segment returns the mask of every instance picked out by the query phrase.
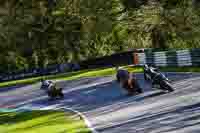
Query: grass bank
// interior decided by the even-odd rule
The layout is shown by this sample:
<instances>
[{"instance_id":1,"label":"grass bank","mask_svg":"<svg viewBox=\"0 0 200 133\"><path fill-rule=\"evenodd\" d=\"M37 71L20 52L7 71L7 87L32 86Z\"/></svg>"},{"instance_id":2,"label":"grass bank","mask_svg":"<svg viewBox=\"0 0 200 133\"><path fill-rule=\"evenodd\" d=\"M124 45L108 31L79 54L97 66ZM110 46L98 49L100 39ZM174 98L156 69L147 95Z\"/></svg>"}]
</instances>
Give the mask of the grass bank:
<instances>
[{"instance_id":1,"label":"grass bank","mask_svg":"<svg viewBox=\"0 0 200 133\"><path fill-rule=\"evenodd\" d=\"M75 72L66 73L54 75L45 76L46 79L52 79L56 80L54 79L70 80L77 79L82 77L86 77L103 76L113 74L115 73L114 68L108 68L104 69L100 68L98 69L93 69L83 70ZM38 77L28 78L20 80L8 81L0 83L0 87L7 87L17 85L19 85L24 84L22 85L30 84L40 81L43 76Z\"/></svg>"},{"instance_id":2,"label":"grass bank","mask_svg":"<svg viewBox=\"0 0 200 133\"><path fill-rule=\"evenodd\" d=\"M91 133L91 132L86 126L83 120L78 119L74 117L69 113L67 113L60 111L53 111L48 110L44 111L38 111L18 112L0 112L0 132L3 133Z\"/></svg>"},{"instance_id":3,"label":"grass bank","mask_svg":"<svg viewBox=\"0 0 200 133\"><path fill-rule=\"evenodd\" d=\"M44 76L48 79L53 79L72 80L87 77L103 76L112 75L116 73L116 72L115 68L100 68L96 69L92 69L79 71L75 72L60 74L48 76ZM0 87L13 86L13 85L28 84L34 83L39 81L42 77L37 77L33 78L27 78L27 79L11 81L0 83ZM161 71L174 72L200 72L200 67L160 67ZM122 67L130 71L131 72L135 72L140 73L138 72L143 72L143 71L142 67L137 67L127 66Z\"/></svg>"}]
</instances>

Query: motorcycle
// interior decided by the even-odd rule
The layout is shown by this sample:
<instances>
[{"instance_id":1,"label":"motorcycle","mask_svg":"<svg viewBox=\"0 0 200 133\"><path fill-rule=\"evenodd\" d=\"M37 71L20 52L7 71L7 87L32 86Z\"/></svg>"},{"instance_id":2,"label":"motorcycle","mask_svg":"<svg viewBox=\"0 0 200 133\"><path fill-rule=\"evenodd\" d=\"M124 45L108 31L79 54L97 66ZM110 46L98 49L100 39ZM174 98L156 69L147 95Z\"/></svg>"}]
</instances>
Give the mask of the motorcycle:
<instances>
[{"instance_id":1,"label":"motorcycle","mask_svg":"<svg viewBox=\"0 0 200 133\"><path fill-rule=\"evenodd\" d=\"M48 95L50 98L51 99L60 98L64 98L64 95L62 91L62 88L55 88L47 91Z\"/></svg>"},{"instance_id":2,"label":"motorcycle","mask_svg":"<svg viewBox=\"0 0 200 133\"><path fill-rule=\"evenodd\" d=\"M132 95L139 94L143 92L139 85L139 84L135 76L127 71L128 70L125 70L121 69L117 71L116 78L118 83L120 83L121 87L125 89L128 93L127 95L131 96Z\"/></svg>"},{"instance_id":3,"label":"motorcycle","mask_svg":"<svg viewBox=\"0 0 200 133\"><path fill-rule=\"evenodd\" d=\"M51 99L60 98L64 98L63 89L61 88L57 88L55 84L56 83L54 83L51 81L42 81L42 85L41 85L40 89L45 90L50 98Z\"/></svg>"},{"instance_id":4,"label":"motorcycle","mask_svg":"<svg viewBox=\"0 0 200 133\"><path fill-rule=\"evenodd\" d=\"M174 89L170 83L169 79L162 73L156 68L152 67L150 67L147 65L145 65L144 68L144 79L148 81L151 81L152 83L153 89L154 87L159 89L168 91L169 92L173 92L174 90Z\"/></svg>"}]
</instances>

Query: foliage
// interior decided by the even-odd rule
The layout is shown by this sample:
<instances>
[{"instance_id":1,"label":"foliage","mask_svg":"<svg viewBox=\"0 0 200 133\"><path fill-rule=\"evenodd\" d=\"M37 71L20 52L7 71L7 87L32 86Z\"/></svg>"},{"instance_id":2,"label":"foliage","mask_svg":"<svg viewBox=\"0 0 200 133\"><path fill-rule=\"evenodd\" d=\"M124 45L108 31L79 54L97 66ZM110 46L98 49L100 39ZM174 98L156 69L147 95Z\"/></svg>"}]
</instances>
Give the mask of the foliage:
<instances>
[{"instance_id":1,"label":"foliage","mask_svg":"<svg viewBox=\"0 0 200 133\"><path fill-rule=\"evenodd\" d=\"M34 0L30 1L24 0L1 0L0 5L0 72L8 71L12 71L29 68L41 67L45 67L50 64L55 64L67 62L74 62L111 54L117 52L125 51L129 49L145 47L164 48L195 48L200 46L200 25L199 2L196 0L109 0L89 0Z\"/></svg>"}]
</instances>

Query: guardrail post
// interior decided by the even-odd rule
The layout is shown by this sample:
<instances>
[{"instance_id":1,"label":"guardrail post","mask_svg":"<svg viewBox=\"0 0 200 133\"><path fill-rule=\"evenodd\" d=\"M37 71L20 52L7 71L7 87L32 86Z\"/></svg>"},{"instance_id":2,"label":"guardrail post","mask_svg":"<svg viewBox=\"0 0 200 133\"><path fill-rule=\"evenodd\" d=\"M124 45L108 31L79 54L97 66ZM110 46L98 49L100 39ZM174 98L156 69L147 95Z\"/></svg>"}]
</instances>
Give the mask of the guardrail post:
<instances>
[{"instance_id":1,"label":"guardrail post","mask_svg":"<svg viewBox=\"0 0 200 133\"><path fill-rule=\"evenodd\" d=\"M133 63L134 65L139 64L139 60L138 53L134 53L133 56Z\"/></svg>"},{"instance_id":2,"label":"guardrail post","mask_svg":"<svg viewBox=\"0 0 200 133\"><path fill-rule=\"evenodd\" d=\"M136 64L134 65L142 65L146 64L146 57L145 53L137 53L138 61L137 59L138 63Z\"/></svg>"}]
</instances>

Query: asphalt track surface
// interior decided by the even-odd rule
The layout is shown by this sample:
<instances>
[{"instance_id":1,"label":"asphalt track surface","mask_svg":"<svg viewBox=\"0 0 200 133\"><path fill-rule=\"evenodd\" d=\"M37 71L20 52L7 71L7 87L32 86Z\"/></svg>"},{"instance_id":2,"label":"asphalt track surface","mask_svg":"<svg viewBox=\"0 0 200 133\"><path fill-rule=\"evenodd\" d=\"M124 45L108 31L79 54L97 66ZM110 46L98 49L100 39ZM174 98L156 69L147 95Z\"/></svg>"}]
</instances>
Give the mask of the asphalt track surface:
<instances>
[{"instance_id":1,"label":"asphalt track surface","mask_svg":"<svg viewBox=\"0 0 200 133\"><path fill-rule=\"evenodd\" d=\"M184 73L167 73L167 77L172 80L173 87L176 89L175 92L169 93L162 93L162 91L156 90L152 90L150 83L144 81L142 74L137 74L140 84L144 90L143 94L135 96L126 96L126 92L119 87L113 77L84 78L82 79L70 81L57 81L59 86L64 87L65 99L62 100L49 101L44 91L39 89L40 87L40 83L32 84L34 85L17 86L6 88L0 88L0 108L5 108L36 107L44 106L46 107L53 106L57 108L64 107L68 107L82 112L88 119L92 125L98 132L109 133L200 133L200 74Z\"/></svg>"}]
</instances>

